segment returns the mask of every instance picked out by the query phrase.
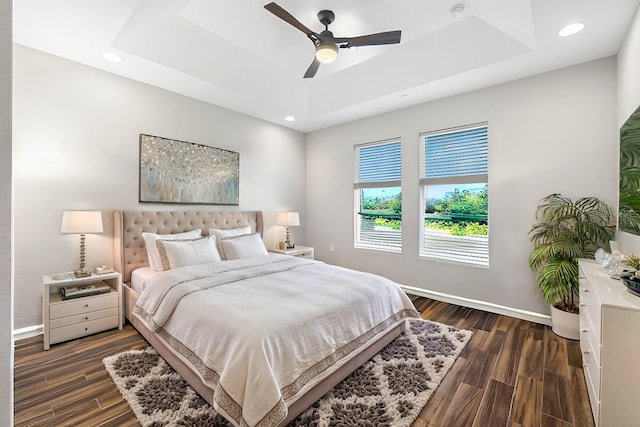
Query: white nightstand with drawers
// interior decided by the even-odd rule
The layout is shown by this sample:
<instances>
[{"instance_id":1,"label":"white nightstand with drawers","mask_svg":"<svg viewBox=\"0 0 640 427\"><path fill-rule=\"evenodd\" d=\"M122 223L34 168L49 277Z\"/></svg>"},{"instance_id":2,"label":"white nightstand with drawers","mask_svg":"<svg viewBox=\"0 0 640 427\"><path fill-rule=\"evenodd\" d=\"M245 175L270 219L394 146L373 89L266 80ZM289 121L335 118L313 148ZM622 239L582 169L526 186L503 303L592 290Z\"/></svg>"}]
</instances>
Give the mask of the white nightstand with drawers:
<instances>
[{"instance_id":1,"label":"white nightstand with drawers","mask_svg":"<svg viewBox=\"0 0 640 427\"><path fill-rule=\"evenodd\" d=\"M122 282L120 273L115 272L97 275L93 273L89 277L75 278L72 273L53 274L43 276L43 315L44 337L44 349L48 350L52 344L77 338L110 329L123 327L122 296ZM102 284L106 283L110 288L109 292L100 294L63 300L59 292L60 287L70 287Z\"/></svg>"},{"instance_id":2,"label":"white nightstand with drawers","mask_svg":"<svg viewBox=\"0 0 640 427\"><path fill-rule=\"evenodd\" d=\"M275 249L270 251L275 253L288 255L310 259L314 259L314 248L300 245L296 245L293 249Z\"/></svg>"}]
</instances>

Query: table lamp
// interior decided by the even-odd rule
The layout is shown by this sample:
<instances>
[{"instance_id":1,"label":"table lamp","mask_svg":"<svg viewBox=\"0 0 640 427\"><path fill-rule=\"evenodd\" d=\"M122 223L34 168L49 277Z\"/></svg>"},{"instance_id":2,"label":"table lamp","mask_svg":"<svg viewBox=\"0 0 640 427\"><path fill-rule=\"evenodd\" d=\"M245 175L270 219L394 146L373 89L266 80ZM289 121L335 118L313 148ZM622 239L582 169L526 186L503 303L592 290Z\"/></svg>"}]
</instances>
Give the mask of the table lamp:
<instances>
[{"instance_id":1,"label":"table lamp","mask_svg":"<svg viewBox=\"0 0 640 427\"><path fill-rule=\"evenodd\" d=\"M85 264L85 234L103 233L102 214L100 211L64 211L62 219L61 233L66 234L80 234L80 261L79 268L73 272L76 277L85 277L91 275L91 271L86 269Z\"/></svg>"},{"instance_id":2,"label":"table lamp","mask_svg":"<svg viewBox=\"0 0 640 427\"><path fill-rule=\"evenodd\" d=\"M298 212L283 212L278 214L277 223L279 225L286 226L286 232L285 249L291 249L295 247L295 245L291 243L289 226L300 226L299 216Z\"/></svg>"}]
</instances>

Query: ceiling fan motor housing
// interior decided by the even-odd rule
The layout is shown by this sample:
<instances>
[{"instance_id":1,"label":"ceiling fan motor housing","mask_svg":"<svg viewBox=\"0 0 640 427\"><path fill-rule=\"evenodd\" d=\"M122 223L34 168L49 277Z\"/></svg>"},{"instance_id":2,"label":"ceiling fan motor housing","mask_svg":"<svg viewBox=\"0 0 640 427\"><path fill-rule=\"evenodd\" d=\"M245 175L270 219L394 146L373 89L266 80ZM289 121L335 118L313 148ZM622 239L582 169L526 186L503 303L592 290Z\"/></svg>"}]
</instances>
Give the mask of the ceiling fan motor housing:
<instances>
[{"instance_id":1,"label":"ceiling fan motor housing","mask_svg":"<svg viewBox=\"0 0 640 427\"><path fill-rule=\"evenodd\" d=\"M317 15L318 20L326 27L330 24L335 20L335 14L330 10L321 10Z\"/></svg>"}]
</instances>

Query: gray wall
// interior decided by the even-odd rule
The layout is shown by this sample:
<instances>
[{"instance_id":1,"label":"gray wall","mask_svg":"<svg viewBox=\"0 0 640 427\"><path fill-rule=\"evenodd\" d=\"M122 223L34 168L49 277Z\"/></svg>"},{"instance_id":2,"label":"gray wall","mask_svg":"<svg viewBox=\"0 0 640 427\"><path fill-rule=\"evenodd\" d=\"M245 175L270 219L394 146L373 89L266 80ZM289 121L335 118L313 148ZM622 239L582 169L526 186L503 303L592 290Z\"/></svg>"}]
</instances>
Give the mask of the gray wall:
<instances>
[{"instance_id":1,"label":"gray wall","mask_svg":"<svg viewBox=\"0 0 640 427\"><path fill-rule=\"evenodd\" d=\"M276 225L277 212L284 210L300 210L302 226L293 228L296 241L305 242L305 161L306 155L304 134L279 126L21 46L14 47L14 103L13 108L15 275L15 327L22 328L41 324L41 276L46 273L68 271L77 268L79 249L78 236L60 234L62 211L69 209L102 210L105 232L100 235L87 235L87 267L112 263L112 224L111 213L113 209L216 209L216 206L138 204L138 142L139 132L228 149L240 152L240 207L219 207L219 209L259 209L264 211L266 245L275 248L277 240L284 240L284 228Z\"/></svg>"},{"instance_id":2,"label":"gray wall","mask_svg":"<svg viewBox=\"0 0 640 427\"><path fill-rule=\"evenodd\" d=\"M314 132L307 135L307 181L308 243L315 246L317 257L328 262L381 274L402 284L451 295L543 314L549 311L537 288L527 262L531 247L527 237L539 199L556 191L570 197L597 196L615 207L617 178L616 89L616 61L614 57L572 67ZM419 153L418 136L420 132L442 129L487 120L489 131L490 269L485 269L418 259L420 213L419 198ZM354 145L398 136L402 138L403 166L403 254L392 254L353 248L353 215ZM335 245L335 252L329 252L329 244Z\"/></svg>"},{"instance_id":3,"label":"gray wall","mask_svg":"<svg viewBox=\"0 0 640 427\"><path fill-rule=\"evenodd\" d=\"M12 44L11 18L12 14L11 6L12 1L0 2L0 326L0 381L0 402L5 402L0 405L0 425L13 425L13 342L12 338L13 324L13 310L11 272L11 172L12 168L11 137L11 98Z\"/></svg>"},{"instance_id":4,"label":"gray wall","mask_svg":"<svg viewBox=\"0 0 640 427\"><path fill-rule=\"evenodd\" d=\"M308 134L306 154L303 134L19 46L15 46L14 118L15 280L16 328L40 324L41 274L72 269L77 261L77 238L58 234L62 209L99 209L104 212L105 234L87 237L88 265L110 263L111 210L115 208L172 208L169 206L137 204L137 134L143 132L231 149L241 153L241 209L265 209L268 243L272 245L283 236L281 228L273 225L278 210L300 210L304 225L293 229L297 242L315 245L318 257L329 262L383 274L406 285L542 313L547 312L526 262L530 247L526 237L538 199L556 190L572 197L595 195L615 206L617 202L617 154L619 126L640 103L640 25L637 13L617 59L609 58L331 128ZM485 120L490 121L491 269L480 269L423 260L417 258L419 215L417 137L419 132ZM353 249L353 144L397 136L403 137L405 235L403 255L395 255ZM640 239L633 235L619 236L625 250L640 251ZM336 253L328 252L329 243L335 245Z\"/></svg>"}]
</instances>

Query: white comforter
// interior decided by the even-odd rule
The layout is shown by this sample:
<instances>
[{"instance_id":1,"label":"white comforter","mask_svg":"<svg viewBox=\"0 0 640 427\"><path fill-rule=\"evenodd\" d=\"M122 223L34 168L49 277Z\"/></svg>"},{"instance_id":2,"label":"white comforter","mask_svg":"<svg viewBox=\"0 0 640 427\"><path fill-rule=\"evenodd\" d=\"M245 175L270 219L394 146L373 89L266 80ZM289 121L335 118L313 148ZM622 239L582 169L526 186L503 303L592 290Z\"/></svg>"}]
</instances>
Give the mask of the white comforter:
<instances>
[{"instance_id":1,"label":"white comforter","mask_svg":"<svg viewBox=\"0 0 640 427\"><path fill-rule=\"evenodd\" d=\"M353 351L382 331L408 317L417 315L412 303L398 285L380 276L329 265L317 261L272 254L264 256L180 268L155 275L139 299L134 312L149 328L157 332L197 369L205 383L214 390L214 407L236 425L249 426L275 426L287 416L287 407L317 382L324 375L337 369Z\"/></svg>"}]
</instances>

